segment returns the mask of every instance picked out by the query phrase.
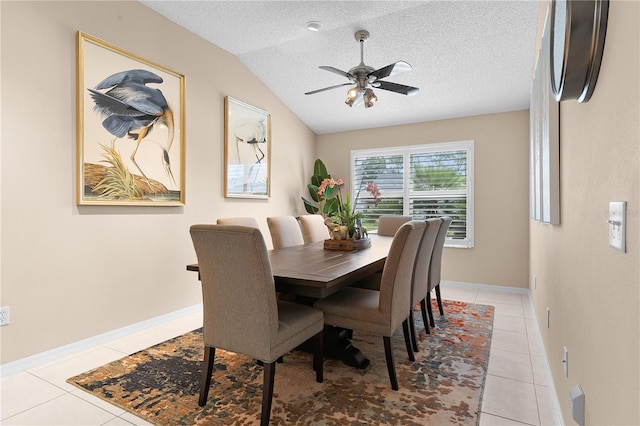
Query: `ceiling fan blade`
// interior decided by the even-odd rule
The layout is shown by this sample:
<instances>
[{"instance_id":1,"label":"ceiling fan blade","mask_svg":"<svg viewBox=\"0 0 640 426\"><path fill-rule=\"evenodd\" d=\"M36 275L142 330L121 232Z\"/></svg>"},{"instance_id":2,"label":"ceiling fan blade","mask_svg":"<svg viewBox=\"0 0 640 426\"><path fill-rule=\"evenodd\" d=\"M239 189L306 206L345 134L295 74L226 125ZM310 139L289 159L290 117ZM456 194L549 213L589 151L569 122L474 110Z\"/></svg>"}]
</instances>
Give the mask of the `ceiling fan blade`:
<instances>
[{"instance_id":1,"label":"ceiling fan blade","mask_svg":"<svg viewBox=\"0 0 640 426\"><path fill-rule=\"evenodd\" d=\"M419 88L410 86L403 85L395 83L383 81L378 81L371 85L377 88L394 92L410 96L416 94L419 90Z\"/></svg>"},{"instance_id":2,"label":"ceiling fan blade","mask_svg":"<svg viewBox=\"0 0 640 426\"><path fill-rule=\"evenodd\" d=\"M325 91L348 85L352 85L351 81L347 83L345 83L332 86L319 89L304 93L306 94L304 95L309 95L314 94Z\"/></svg>"},{"instance_id":3,"label":"ceiling fan blade","mask_svg":"<svg viewBox=\"0 0 640 426\"><path fill-rule=\"evenodd\" d=\"M355 79L356 78L352 75L346 72L331 66L320 66L319 68L332 72L345 77L352 81L354 81Z\"/></svg>"},{"instance_id":4,"label":"ceiling fan blade","mask_svg":"<svg viewBox=\"0 0 640 426\"><path fill-rule=\"evenodd\" d=\"M404 61L399 61L374 71L369 74L369 76L374 76L378 80L400 73L412 70L411 65Z\"/></svg>"}]
</instances>

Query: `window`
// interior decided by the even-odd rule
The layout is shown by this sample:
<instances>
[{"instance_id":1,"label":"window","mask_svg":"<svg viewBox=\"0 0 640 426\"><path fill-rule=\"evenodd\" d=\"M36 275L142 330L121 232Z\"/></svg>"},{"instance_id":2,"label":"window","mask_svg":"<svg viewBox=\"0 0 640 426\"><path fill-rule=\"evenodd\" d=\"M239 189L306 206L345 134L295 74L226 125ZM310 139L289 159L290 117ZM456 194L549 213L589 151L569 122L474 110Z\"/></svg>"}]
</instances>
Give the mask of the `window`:
<instances>
[{"instance_id":1,"label":"window","mask_svg":"<svg viewBox=\"0 0 640 426\"><path fill-rule=\"evenodd\" d=\"M382 214L398 214L409 215L416 219L424 219L443 216L451 216L453 220L450 226L445 243L446 247L473 247L473 165L474 141L455 142L381 149L361 150L351 151L351 170L352 196L356 210L363 213L362 224L370 230L377 230L377 219ZM369 183L376 184L381 193L381 198L376 205L374 197L366 190Z\"/></svg>"}]
</instances>

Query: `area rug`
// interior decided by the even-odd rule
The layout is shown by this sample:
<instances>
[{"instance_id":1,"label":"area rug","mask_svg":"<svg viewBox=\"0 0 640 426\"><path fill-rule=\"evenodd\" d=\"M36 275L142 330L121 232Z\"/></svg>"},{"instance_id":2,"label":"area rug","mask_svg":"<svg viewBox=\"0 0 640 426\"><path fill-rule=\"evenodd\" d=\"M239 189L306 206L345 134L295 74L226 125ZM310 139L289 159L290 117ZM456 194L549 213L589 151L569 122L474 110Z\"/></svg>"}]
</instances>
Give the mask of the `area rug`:
<instances>
[{"instance_id":1,"label":"area rug","mask_svg":"<svg viewBox=\"0 0 640 426\"><path fill-rule=\"evenodd\" d=\"M372 362L366 369L355 369L344 364L339 360L326 359L324 363L324 383L315 383L311 354L301 351L294 351L286 355L283 363L277 364L270 425L477 425L488 363L493 324L493 307L459 302L444 301L445 316L439 316L434 304L435 327L430 335L424 333L419 311L415 314L420 348L414 363L408 360L401 330L392 339L400 391L392 391L387 371L382 337L355 331L352 341ZM220 350L216 351L215 370L206 407L197 405L203 350L201 329L190 332L69 379L70 383L157 425L259 425L262 390L262 369L252 358Z\"/></svg>"}]
</instances>

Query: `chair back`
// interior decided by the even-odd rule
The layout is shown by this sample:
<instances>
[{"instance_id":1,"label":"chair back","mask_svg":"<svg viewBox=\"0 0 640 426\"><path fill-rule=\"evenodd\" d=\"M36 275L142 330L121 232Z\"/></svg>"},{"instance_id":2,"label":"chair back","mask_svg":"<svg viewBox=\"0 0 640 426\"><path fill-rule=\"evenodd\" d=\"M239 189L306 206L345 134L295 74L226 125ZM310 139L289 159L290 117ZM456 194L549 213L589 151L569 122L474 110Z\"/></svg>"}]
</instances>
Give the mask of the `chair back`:
<instances>
[{"instance_id":1,"label":"chair back","mask_svg":"<svg viewBox=\"0 0 640 426\"><path fill-rule=\"evenodd\" d=\"M255 228L259 228L259 225L254 217L231 217L227 218L221 218L217 219L217 225L231 225L246 226Z\"/></svg>"},{"instance_id":2,"label":"chair back","mask_svg":"<svg viewBox=\"0 0 640 426\"><path fill-rule=\"evenodd\" d=\"M276 340L278 329L278 312L274 280L266 246L260 230L254 228L229 225L194 225L189 229L197 256L203 292L203 333L205 345L240 353L259 359L270 359L270 349Z\"/></svg>"},{"instance_id":3,"label":"chair back","mask_svg":"<svg viewBox=\"0 0 640 426\"><path fill-rule=\"evenodd\" d=\"M380 284L379 309L390 318L391 330L397 329L408 316L407 306L410 301L413 270L418 249L426 224L423 220L408 221L400 227L396 233L392 242L383 270Z\"/></svg>"},{"instance_id":4,"label":"chair back","mask_svg":"<svg viewBox=\"0 0 640 426\"><path fill-rule=\"evenodd\" d=\"M323 216L318 214L303 215L298 218L302 232L304 243L308 243L325 240L330 238L327 226L325 225Z\"/></svg>"},{"instance_id":5,"label":"chair back","mask_svg":"<svg viewBox=\"0 0 640 426\"><path fill-rule=\"evenodd\" d=\"M276 217L268 217L267 222L271 235L274 249L284 248L287 247L304 244L304 241L301 229L297 219L293 216L280 216Z\"/></svg>"},{"instance_id":6,"label":"chair back","mask_svg":"<svg viewBox=\"0 0 640 426\"><path fill-rule=\"evenodd\" d=\"M444 245L447 232L452 221L451 217L445 216L441 218L442 222L435 241L431 262L429 276L429 287L428 291L431 291L435 287L439 285L441 280L441 265Z\"/></svg>"},{"instance_id":7,"label":"chair back","mask_svg":"<svg viewBox=\"0 0 640 426\"><path fill-rule=\"evenodd\" d=\"M429 275L431 260L436 238L442 221L440 218L426 219L426 227L421 240L416 258L413 276L412 294L411 301L411 308L424 299L425 299L430 290L429 281Z\"/></svg>"},{"instance_id":8,"label":"chair back","mask_svg":"<svg viewBox=\"0 0 640 426\"><path fill-rule=\"evenodd\" d=\"M394 215L380 215L378 221L378 227L377 234L384 236L394 236L396 232L397 232L401 225L412 220L412 216Z\"/></svg>"}]
</instances>

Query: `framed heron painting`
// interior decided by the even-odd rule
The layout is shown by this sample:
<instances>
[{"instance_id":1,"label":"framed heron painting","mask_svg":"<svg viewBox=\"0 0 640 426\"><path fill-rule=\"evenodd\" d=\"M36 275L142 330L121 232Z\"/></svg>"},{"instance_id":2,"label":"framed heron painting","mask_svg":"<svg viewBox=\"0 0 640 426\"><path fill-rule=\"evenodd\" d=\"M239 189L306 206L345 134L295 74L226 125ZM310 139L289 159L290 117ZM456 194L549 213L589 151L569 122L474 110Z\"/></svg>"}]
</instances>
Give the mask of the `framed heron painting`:
<instances>
[{"instance_id":1,"label":"framed heron painting","mask_svg":"<svg viewBox=\"0 0 640 426\"><path fill-rule=\"evenodd\" d=\"M248 198L268 198L270 194L270 167L271 129L270 114L267 112L228 96L225 99L225 197Z\"/></svg>"},{"instance_id":2,"label":"framed heron painting","mask_svg":"<svg viewBox=\"0 0 640 426\"><path fill-rule=\"evenodd\" d=\"M185 76L89 35L78 31L77 36L77 205L90 205L181 206L185 201Z\"/></svg>"}]
</instances>

